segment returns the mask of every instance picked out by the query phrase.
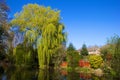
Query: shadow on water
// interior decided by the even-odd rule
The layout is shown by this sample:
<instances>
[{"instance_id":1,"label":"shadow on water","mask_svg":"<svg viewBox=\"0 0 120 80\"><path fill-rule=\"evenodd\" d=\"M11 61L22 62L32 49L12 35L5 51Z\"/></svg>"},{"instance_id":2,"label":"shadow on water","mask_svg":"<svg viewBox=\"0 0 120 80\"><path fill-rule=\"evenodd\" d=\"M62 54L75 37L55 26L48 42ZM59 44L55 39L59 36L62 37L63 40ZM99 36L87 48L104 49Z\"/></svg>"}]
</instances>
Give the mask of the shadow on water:
<instances>
[{"instance_id":1,"label":"shadow on water","mask_svg":"<svg viewBox=\"0 0 120 80\"><path fill-rule=\"evenodd\" d=\"M0 80L108 80L109 77L109 80L116 80L111 78L113 77L110 77L110 75L105 75L102 77L98 77L94 75L86 73L82 73L68 72L65 70L42 70L34 69L18 68L11 68L6 71L0 73Z\"/></svg>"}]
</instances>

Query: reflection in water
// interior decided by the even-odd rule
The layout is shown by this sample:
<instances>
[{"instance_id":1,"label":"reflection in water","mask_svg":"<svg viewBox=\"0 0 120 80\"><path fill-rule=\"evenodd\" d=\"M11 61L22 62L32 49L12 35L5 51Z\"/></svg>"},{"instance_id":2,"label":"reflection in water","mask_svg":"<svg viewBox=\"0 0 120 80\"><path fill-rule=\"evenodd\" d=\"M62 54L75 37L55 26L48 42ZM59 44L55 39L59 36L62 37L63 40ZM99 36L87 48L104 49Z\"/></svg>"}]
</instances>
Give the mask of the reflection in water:
<instances>
[{"instance_id":1,"label":"reflection in water","mask_svg":"<svg viewBox=\"0 0 120 80\"><path fill-rule=\"evenodd\" d=\"M36 71L34 70L23 69L22 67L22 69L18 68L19 69L13 69L9 70L1 76L0 80L38 80L37 77Z\"/></svg>"},{"instance_id":2,"label":"reflection in water","mask_svg":"<svg viewBox=\"0 0 120 80\"><path fill-rule=\"evenodd\" d=\"M80 80L91 80L91 74L89 73L80 73Z\"/></svg>"},{"instance_id":3,"label":"reflection in water","mask_svg":"<svg viewBox=\"0 0 120 80\"><path fill-rule=\"evenodd\" d=\"M2 75L2 80L7 80L7 75L5 74Z\"/></svg>"},{"instance_id":4,"label":"reflection in water","mask_svg":"<svg viewBox=\"0 0 120 80\"><path fill-rule=\"evenodd\" d=\"M49 75L48 71L40 70L39 71L38 76L38 80L49 80Z\"/></svg>"},{"instance_id":5,"label":"reflection in water","mask_svg":"<svg viewBox=\"0 0 120 80\"><path fill-rule=\"evenodd\" d=\"M70 72L69 74L68 72L67 79L68 80L79 80L79 74L74 72Z\"/></svg>"},{"instance_id":6,"label":"reflection in water","mask_svg":"<svg viewBox=\"0 0 120 80\"><path fill-rule=\"evenodd\" d=\"M19 68L15 69L11 69L6 72L2 74L0 74L0 80L107 80L108 78L108 74L106 78L105 76L103 77L98 77L91 74L86 73L82 73L68 72L65 70L60 70L62 71L56 70L51 70L53 71L49 70L51 71L47 70L42 70L30 69ZM113 79L111 78L111 80L115 80Z\"/></svg>"}]
</instances>

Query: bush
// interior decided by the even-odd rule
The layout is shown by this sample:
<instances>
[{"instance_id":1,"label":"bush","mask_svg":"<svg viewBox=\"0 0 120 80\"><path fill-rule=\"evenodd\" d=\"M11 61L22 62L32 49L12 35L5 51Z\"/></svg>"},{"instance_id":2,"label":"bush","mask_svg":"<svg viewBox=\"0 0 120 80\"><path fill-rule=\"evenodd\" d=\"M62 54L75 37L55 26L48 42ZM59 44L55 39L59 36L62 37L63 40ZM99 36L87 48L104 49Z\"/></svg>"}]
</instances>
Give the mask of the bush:
<instances>
[{"instance_id":1,"label":"bush","mask_svg":"<svg viewBox=\"0 0 120 80\"><path fill-rule=\"evenodd\" d=\"M94 72L95 75L101 77L103 75L103 71L99 68L100 69L95 69Z\"/></svg>"},{"instance_id":2,"label":"bush","mask_svg":"<svg viewBox=\"0 0 120 80\"><path fill-rule=\"evenodd\" d=\"M76 67L75 70L76 72L85 73L91 73L92 71L92 69L88 67Z\"/></svg>"},{"instance_id":3,"label":"bush","mask_svg":"<svg viewBox=\"0 0 120 80\"><path fill-rule=\"evenodd\" d=\"M89 61L91 65L91 67L95 69L100 67L103 61L102 57L99 55L90 55L89 57Z\"/></svg>"},{"instance_id":4,"label":"bush","mask_svg":"<svg viewBox=\"0 0 120 80\"><path fill-rule=\"evenodd\" d=\"M68 63L65 61L61 63L60 67L63 68L67 68Z\"/></svg>"},{"instance_id":5,"label":"bush","mask_svg":"<svg viewBox=\"0 0 120 80\"><path fill-rule=\"evenodd\" d=\"M67 67L67 71L69 72L72 72L73 70L73 68L71 67Z\"/></svg>"},{"instance_id":6,"label":"bush","mask_svg":"<svg viewBox=\"0 0 120 80\"><path fill-rule=\"evenodd\" d=\"M90 67L90 65L89 61L81 60L79 60L79 66L82 67Z\"/></svg>"},{"instance_id":7,"label":"bush","mask_svg":"<svg viewBox=\"0 0 120 80\"><path fill-rule=\"evenodd\" d=\"M111 66L114 71L115 71L117 75L116 76L117 79L120 80L120 63L119 65L120 61L120 38L119 38L116 45L115 49L115 53L114 53Z\"/></svg>"}]
</instances>

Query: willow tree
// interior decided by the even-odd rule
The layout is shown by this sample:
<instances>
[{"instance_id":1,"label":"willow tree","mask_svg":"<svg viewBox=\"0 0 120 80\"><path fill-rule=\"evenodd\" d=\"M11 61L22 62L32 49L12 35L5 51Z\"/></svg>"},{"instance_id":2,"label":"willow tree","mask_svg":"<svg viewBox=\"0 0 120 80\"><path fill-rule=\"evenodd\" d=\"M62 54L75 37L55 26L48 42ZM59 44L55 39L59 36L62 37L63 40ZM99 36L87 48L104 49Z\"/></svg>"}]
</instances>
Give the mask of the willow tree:
<instances>
[{"instance_id":1,"label":"willow tree","mask_svg":"<svg viewBox=\"0 0 120 80\"><path fill-rule=\"evenodd\" d=\"M20 26L20 30L23 31L25 31L25 42L28 43L33 44L31 45L35 44L38 52L39 68L45 68L45 66L49 66L50 60L50 59L55 52L55 50L57 50L63 43L64 41L65 43L66 38L64 30L64 26L60 21L61 17L60 19L60 11L56 10L53 10L49 7L40 6L36 4L29 4L25 6L24 6L22 11L15 14L15 18L11 21L12 26Z\"/></svg>"}]
</instances>

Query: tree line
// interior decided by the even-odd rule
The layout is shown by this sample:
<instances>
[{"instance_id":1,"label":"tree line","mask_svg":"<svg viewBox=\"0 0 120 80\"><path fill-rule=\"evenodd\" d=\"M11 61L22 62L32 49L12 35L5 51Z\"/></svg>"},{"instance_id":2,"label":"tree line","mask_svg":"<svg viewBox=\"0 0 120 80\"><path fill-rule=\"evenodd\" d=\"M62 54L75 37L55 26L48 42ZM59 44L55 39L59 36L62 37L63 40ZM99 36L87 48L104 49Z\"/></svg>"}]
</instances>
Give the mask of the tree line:
<instances>
[{"instance_id":1,"label":"tree line","mask_svg":"<svg viewBox=\"0 0 120 80\"><path fill-rule=\"evenodd\" d=\"M68 62L68 66L72 66L73 68L77 66L78 66L78 61L83 58L87 58L85 57L88 56L88 53L86 45L84 44L80 53L76 51L76 50L72 44L69 45L67 49L66 47L67 37L67 33L65 30L65 25L61 22L60 11L55 9L50 8L52 7L47 7L41 6L37 4L29 4L25 5L21 11L16 13L13 19L8 22L8 16L9 8L6 4L4 0L1 0L0 3L0 62L4 60L5 59L8 61L12 62L10 63L16 66L27 66L25 65L32 66L37 66L42 69L53 67L56 68L60 65L62 61L66 61ZM105 64L103 65L110 66L116 73L116 74L120 76L119 72L120 66L118 63L120 62L120 37L115 35L108 40L107 44L101 47L100 52L101 50L101 55L103 59ZM23 35L23 39L18 39L16 40L15 35L19 35L16 33L16 30L13 28L17 28L17 26L19 30L17 32L18 32ZM19 41L17 42L20 43L15 46L13 46L14 39L16 41ZM18 42L20 41L22 41L22 42ZM79 55L81 54L82 56ZM94 67L97 65L93 66Z\"/></svg>"}]
</instances>

